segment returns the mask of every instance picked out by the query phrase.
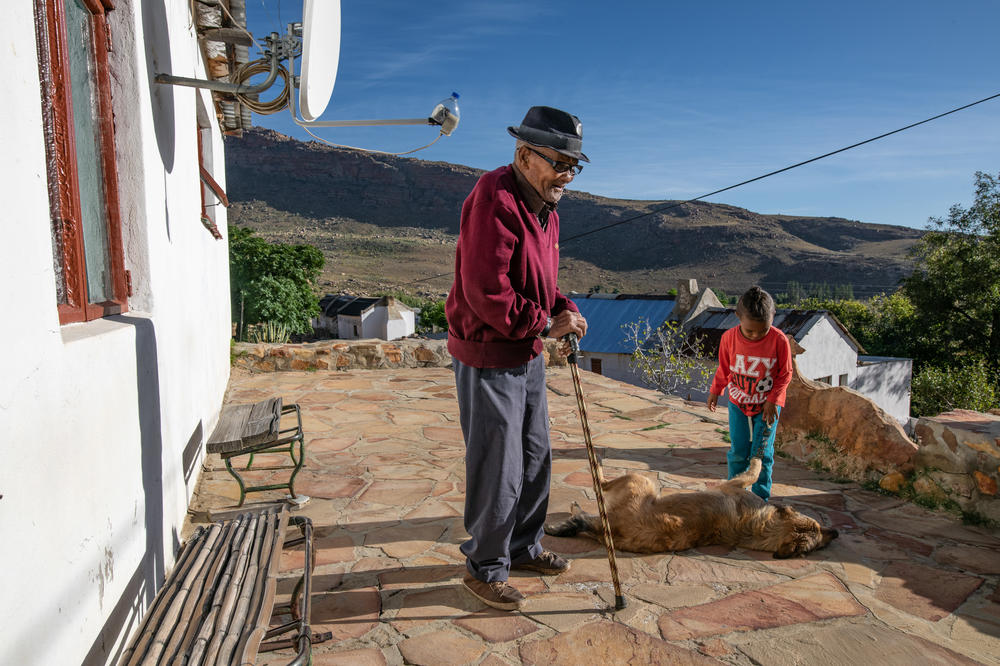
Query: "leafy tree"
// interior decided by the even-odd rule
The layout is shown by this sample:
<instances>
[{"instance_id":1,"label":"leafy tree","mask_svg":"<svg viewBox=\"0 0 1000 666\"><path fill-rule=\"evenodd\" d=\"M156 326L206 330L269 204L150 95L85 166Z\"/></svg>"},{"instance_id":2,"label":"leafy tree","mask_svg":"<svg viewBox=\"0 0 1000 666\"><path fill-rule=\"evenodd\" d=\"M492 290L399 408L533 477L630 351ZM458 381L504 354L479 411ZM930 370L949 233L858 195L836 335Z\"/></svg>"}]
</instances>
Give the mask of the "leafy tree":
<instances>
[{"instance_id":1,"label":"leafy tree","mask_svg":"<svg viewBox=\"0 0 1000 666\"><path fill-rule=\"evenodd\" d=\"M853 285L849 284L838 284L834 286L834 298L841 300L848 300L854 298Z\"/></svg>"},{"instance_id":2,"label":"leafy tree","mask_svg":"<svg viewBox=\"0 0 1000 666\"><path fill-rule=\"evenodd\" d=\"M957 368L947 368L930 365L926 366L915 375L912 382L911 412L917 415L933 415L959 408L984 412L996 406L998 397L985 362L981 359Z\"/></svg>"},{"instance_id":3,"label":"leafy tree","mask_svg":"<svg viewBox=\"0 0 1000 666\"><path fill-rule=\"evenodd\" d=\"M802 299L806 297L806 293L801 284L797 281L788 281L786 286L787 292L787 300L793 304L798 304Z\"/></svg>"},{"instance_id":4,"label":"leafy tree","mask_svg":"<svg viewBox=\"0 0 1000 666\"><path fill-rule=\"evenodd\" d=\"M730 303L730 297L721 288L717 288L713 287L712 290L716 296L723 305Z\"/></svg>"},{"instance_id":5,"label":"leafy tree","mask_svg":"<svg viewBox=\"0 0 1000 666\"><path fill-rule=\"evenodd\" d=\"M323 254L315 246L272 243L253 235L253 230L229 226L230 276L232 308L233 315L242 325L269 322L283 325L292 333L306 334L312 331L311 318L320 312L315 290L324 262Z\"/></svg>"},{"instance_id":6,"label":"leafy tree","mask_svg":"<svg viewBox=\"0 0 1000 666\"><path fill-rule=\"evenodd\" d=\"M643 318L623 326L628 344L634 349L628 365L650 386L668 395L684 389L707 390L715 371L714 358L704 353L701 338L693 339L675 322L667 322L654 329L647 320Z\"/></svg>"},{"instance_id":7,"label":"leafy tree","mask_svg":"<svg viewBox=\"0 0 1000 666\"><path fill-rule=\"evenodd\" d=\"M1000 178L978 171L975 176L975 201L969 209L954 204L946 218L931 218L931 229L916 245L913 253L917 266L913 274L904 281L904 289L918 311L921 325L936 348L936 354L947 368L971 367L981 360L985 365L994 384L1000 373Z\"/></svg>"},{"instance_id":8,"label":"leafy tree","mask_svg":"<svg viewBox=\"0 0 1000 666\"><path fill-rule=\"evenodd\" d=\"M922 333L916 308L904 293L898 291L891 294L876 295L867 301L808 298L800 302L799 307L805 309L821 309L830 311L851 333L861 344L869 354L887 356L903 356L920 361L929 354L930 345Z\"/></svg>"},{"instance_id":9,"label":"leafy tree","mask_svg":"<svg viewBox=\"0 0 1000 666\"><path fill-rule=\"evenodd\" d=\"M421 308L420 317L421 326L429 330L437 329L440 330L448 330L448 325L445 312L445 300L432 301Z\"/></svg>"}]
</instances>

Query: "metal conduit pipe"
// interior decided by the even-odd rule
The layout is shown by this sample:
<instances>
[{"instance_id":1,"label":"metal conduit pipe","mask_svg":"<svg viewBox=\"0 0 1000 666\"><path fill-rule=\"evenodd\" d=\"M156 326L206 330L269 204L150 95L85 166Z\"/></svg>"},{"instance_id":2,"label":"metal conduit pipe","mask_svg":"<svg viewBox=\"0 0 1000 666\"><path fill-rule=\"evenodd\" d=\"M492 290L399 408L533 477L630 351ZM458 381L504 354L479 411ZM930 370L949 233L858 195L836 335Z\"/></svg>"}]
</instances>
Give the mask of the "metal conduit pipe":
<instances>
[{"instance_id":1,"label":"metal conduit pipe","mask_svg":"<svg viewBox=\"0 0 1000 666\"><path fill-rule=\"evenodd\" d=\"M266 54L270 61L269 73L264 82L252 85L181 77L165 74L157 74L154 80L158 83L208 89L222 93L250 95L265 91L272 85L278 76L279 68L279 54L276 49L271 49ZM272 33L272 37L277 37L277 33Z\"/></svg>"}]
</instances>

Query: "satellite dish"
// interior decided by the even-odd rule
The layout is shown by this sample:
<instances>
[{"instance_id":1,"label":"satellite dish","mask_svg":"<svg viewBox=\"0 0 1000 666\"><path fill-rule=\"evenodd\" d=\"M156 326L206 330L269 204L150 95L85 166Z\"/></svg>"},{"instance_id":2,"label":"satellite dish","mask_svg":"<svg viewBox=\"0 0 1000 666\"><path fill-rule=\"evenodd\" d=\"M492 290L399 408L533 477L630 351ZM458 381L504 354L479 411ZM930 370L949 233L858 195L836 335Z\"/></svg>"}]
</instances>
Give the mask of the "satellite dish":
<instances>
[{"instance_id":1,"label":"satellite dish","mask_svg":"<svg viewBox=\"0 0 1000 666\"><path fill-rule=\"evenodd\" d=\"M330 100L336 79L339 64L341 29L341 0L303 0L303 12L302 17L303 35L299 97L300 113L305 121L315 121L325 110Z\"/></svg>"},{"instance_id":2,"label":"satellite dish","mask_svg":"<svg viewBox=\"0 0 1000 666\"><path fill-rule=\"evenodd\" d=\"M442 136L450 136L459 123L458 93L454 93L437 104L428 116L417 118L356 120L318 120L328 106L336 79L339 64L341 29L341 0L303 0L302 23L289 25L289 33L282 42L285 55L291 62L290 70L294 71L294 57L300 57L301 75L297 77L299 109L296 114L293 95L290 100L293 121L315 138L326 143L330 143L312 133L309 128L391 125L431 125L440 127L439 136L426 146L402 153L389 154L408 154L432 145ZM301 51L297 52L297 36L301 27Z\"/></svg>"}]
</instances>

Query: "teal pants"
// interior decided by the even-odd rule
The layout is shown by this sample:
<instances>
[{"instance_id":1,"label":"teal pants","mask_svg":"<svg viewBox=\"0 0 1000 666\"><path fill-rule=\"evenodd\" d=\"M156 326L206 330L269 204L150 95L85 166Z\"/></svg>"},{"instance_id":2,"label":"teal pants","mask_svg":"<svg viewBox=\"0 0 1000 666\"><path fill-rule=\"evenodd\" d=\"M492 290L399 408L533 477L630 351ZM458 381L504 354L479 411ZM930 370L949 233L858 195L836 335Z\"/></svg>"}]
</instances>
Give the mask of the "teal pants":
<instances>
[{"instance_id":1,"label":"teal pants","mask_svg":"<svg viewBox=\"0 0 1000 666\"><path fill-rule=\"evenodd\" d=\"M730 479L746 470L752 457L760 457L762 461L762 470L757 480L751 487L752 492L767 501L771 495L772 471L774 456L774 441L778 417L771 426L765 422L761 413L750 418L730 401L729 406L729 418L731 447L727 454L728 474ZM780 418L781 407L777 407L777 414Z\"/></svg>"}]
</instances>

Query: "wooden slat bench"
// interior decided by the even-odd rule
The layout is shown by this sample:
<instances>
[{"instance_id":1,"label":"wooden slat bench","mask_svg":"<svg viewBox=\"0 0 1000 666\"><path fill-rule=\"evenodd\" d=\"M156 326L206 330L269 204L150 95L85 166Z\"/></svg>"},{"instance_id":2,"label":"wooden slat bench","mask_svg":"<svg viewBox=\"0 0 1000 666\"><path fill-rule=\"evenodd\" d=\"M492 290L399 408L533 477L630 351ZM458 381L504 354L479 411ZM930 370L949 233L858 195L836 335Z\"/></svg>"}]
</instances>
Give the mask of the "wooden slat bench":
<instances>
[{"instance_id":1,"label":"wooden slat bench","mask_svg":"<svg viewBox=\"0 0 1000 666\"><path fill-rule=\"evenodd\" d=\"M245 513L233 519L198 528L184 546L171 573L154 599L129 647L122 656L118 666L178 663L190 664L253 664L259 651L289 647L298 650L292 664L310 664L312 643L324 640L329 636L312 636L309 624L312 568L314 564L312 525L308 518L288 515L287 507L281 505L256 514ZM296 584L289 607L294 621L269 630L274 604L280 555L283 547L305 543L304 572ZM285 532L290 522L299 528L301 536L286 541ZM261 645L262 640L285 635L293 632L292 639Z\"/></svg>"},{"instance_id":2,"label":"wooden slat bench","mask_svg":"<svg viewBox=\"0 0 1000 666\"><path fill-rule=\"evenodd\" d=\"M287 488L295 500L294 480L304 463L305 448L300 409L297 404L283 405L281 396L252 404L229 405L223 408L218 423L206 445L208 453L218 453L223 459L230 474L237 480L240 490L239 506L243 505L247 493ZM287 482L252 486L247 486L232 464L232 458L249 455L249 460L245 469L251 469L255 453L289 452L294 467ZM282 428L282 417L295 414L295 423Z\"/></svg>"}]
</instances>

